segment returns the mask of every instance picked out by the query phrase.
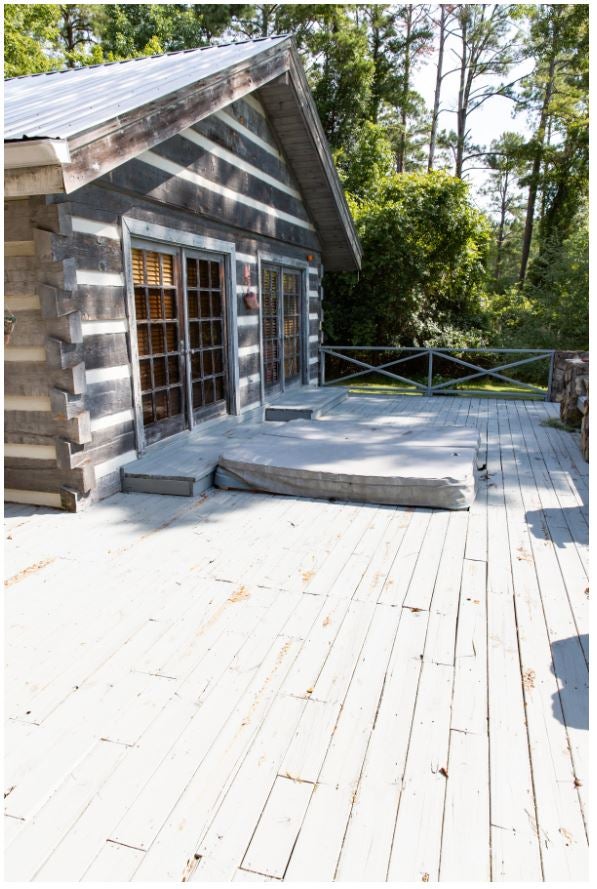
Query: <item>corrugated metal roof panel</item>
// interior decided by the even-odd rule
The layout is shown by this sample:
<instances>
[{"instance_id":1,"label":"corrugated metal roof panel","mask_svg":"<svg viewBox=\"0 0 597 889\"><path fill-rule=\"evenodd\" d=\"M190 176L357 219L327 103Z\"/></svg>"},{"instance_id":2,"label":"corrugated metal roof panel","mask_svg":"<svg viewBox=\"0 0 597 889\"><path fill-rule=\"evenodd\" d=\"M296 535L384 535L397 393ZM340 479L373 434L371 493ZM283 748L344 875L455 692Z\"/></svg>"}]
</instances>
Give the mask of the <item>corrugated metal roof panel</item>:
<instances>
[{"instance_id":1,"label":"corrugated metal roof panel","mask_svg":"<svg viewBox=\"0 0 597 889\"><path fill-rule=\"evenodd\" d=\"M102 65L14 78L5 82L4 141L31 138L66 138L94 127L201 80L224 71L228 68L258 55L268 48L289 38L284 35L252 41L200 48L162 55Z\"/></svg>"}]
</instances>

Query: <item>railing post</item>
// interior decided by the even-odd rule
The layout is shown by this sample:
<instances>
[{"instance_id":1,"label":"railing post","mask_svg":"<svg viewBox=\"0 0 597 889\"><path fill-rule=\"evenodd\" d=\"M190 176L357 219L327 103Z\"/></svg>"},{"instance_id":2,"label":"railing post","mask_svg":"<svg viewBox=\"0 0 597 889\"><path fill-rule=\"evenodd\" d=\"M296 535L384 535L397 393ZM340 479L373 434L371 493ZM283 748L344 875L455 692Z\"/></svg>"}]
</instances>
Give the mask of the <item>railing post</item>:
<instances>
[{"instance_id":1,"label":"railing post","mask_svg":"<svg viewBox=\"0 0 597 889\"><path fill-rule=\"evenodd\" d=\"M547 392L545 397L545 401L550 401L551 392L555 360L555 350L551 350L550 363L549 368L548 379Z\"/></svg>"},{"instance_id":2,"label":"railing post","mask_svg":"<svg viewBox=\"0 0 597 889\"><path fill-rule=\"evenodd\" d=\"M432 384L433 374L433 352L430 348L428 351L428 370L427 385L426 396L433 396L433 388Z\"/></svg>"},{"instance_id":3,"label":"railing post","mask_svg":"<svg viewBox=\"0 0 597 889\"><path fill-rule=\"evenodd\" d=\"M320 346L319 348L320 364L319 370L320 374L320 386L324 387L325 383L325 353L324 349Z\"/></svg>"}]
</instances>

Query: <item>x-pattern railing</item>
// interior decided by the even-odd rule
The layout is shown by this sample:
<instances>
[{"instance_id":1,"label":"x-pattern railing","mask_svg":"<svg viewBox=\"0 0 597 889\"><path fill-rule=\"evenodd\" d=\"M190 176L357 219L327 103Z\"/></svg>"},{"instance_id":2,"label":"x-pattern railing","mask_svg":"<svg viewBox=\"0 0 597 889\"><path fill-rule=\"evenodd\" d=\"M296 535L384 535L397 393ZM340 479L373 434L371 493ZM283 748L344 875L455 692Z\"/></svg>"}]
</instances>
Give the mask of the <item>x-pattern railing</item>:
<instances>
[{"instance_id":1,"label":"x-pattern railing","mask_svg":"<svg viewBox=\"0 0 597 889\"><path fill-rule=\"evenodd\" d=\"M441 394L463 394L463 390L454 386L484 377L493 378L548 399L552 380L555 351L544 349L472 348L456 349L405 347L356 346L320 346L322 384L325 384L325 355L341 359L361 369L330 382L329 384L341 384L374 373L415 388L426 395ZM547 389L506 375L502 372L548 359ZM467 375L434 383L434 357L474 371ZM457 357L454 352L458 354L521 355L528 356L515 360L509 360L496 367L486 368ZM427 379L425 383L401 375L390 369L408 362L427 357ZM409 353L403 357L394 358L379 365L372 364L345 353L352 352ZM486 390L466 389L470 393L486 394ZM509 397L509 393L505 392L499 396Z\"/></svg>"}]
</instances>

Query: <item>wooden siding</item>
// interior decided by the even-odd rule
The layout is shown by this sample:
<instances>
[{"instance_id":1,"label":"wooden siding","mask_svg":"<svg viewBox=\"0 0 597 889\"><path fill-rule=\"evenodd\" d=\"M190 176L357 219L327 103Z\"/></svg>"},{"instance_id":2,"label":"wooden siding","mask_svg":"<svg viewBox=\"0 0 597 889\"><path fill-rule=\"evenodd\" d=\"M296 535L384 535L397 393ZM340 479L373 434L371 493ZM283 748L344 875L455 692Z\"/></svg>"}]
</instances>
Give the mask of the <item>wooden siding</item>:
<instances>
[{"instance_id":1,"label":"wooden siding","mask_svg":"<svg viewBox=\"0 0 597 889\"><path fill-rule=\"evenodd\" d=\"M11 242L6 266L7 290L20 317L5 367L7 393L13 398L46 399L48 411L30 411L26 401L8 411L7 440L14 445L51 447L56 437L71 444L58 450L60 468L76 474L70 487L78 492L75 498L64 496L67 504L79 506L120 489L120 466L135 458L132 381L121 224L124 217L233 243L236 250L237 341L239 352L239 398L241 412L261 403L261 376L259 311L247 309L243 299L248 289L258 293L258 254L281 255L304 261L311 256L308 283L309 379L318 378L317 345L311 338L319 327L320 252L316 231L300 198L298 185L278 146L263 109L256 98L234 104L153 148L152 154L194 175L174 176L138 158L121 165L100 180L71 194L18 201L19 212L10 212L6 238ZM197 187L201 179L213 184L213 189Z\"/></svg>"}]
</instances>

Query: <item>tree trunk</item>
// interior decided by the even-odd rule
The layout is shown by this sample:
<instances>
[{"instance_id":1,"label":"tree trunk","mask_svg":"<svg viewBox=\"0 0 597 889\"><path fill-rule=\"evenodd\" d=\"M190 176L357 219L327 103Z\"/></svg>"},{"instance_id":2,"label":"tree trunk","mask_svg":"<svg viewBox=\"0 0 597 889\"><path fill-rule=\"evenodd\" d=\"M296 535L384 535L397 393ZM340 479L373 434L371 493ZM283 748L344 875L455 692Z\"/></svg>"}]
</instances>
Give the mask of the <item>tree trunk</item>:
<instances>
[{"instance_id":1,"label":"tree trunk","mask_svg":"<svg viewBox=\"0 0 597 889\"><path fill-rule=\"evenodd\" d=\"M467 75L467 53L468 49L467 44L467 26L466 17L461 17L461 31L462 53L461 57L457 117L457 138L455 168L455 176L462 179L462 173L464 157L464 146L466 131L467 109L466 89Z\"/></svg>"},{"instance_id":2,"label":"tree trunk","mask_svg":"<svg viewBox=\"0 0 597 889\"><path fill-rule=\"evenodd\" d=\"M439 112L443 74L443 63L446 34L446 22L447 14L445 6L441 5L440 11L438 59L436 73L436 79L433 110L432 114L428 161L428 172L431 172L433 168L436 146Z\"/></svg>"},{"instance_id":3,"label":"tree trunk","mask_svg":"<svg viewBox=\"0 0 597 889\"><path fill-rule=\"evenodd\" d=\"M494 275L496 289L499 283L499 278L501 263L504 238L505 223L507 211L508 183L508 174L506 172L501 194L500 219L496 248L496 259Z\"/></svg>"},{"instance_id":4,"label":"tree trunk","mask_svg":"<svg viewBox=\"0 0 597 889\"><path fill-rule=\"evenodd\" d=\"M402 98L402 104L400 117L401 125L401 130L397 160L397 172L401 173L405 172L407 144L407 116L408 98L410 89L410 45L412 29L412 13L413 7L409 5L406 17L406 27L404 61L404 68Z\"/></svg>"},{"instance_id":5,"label":"tree trunk","mask_svg":"<svg viewBox=\"0 0 597 889\"><path fill-rule=\"evenodd\" d=\"M380 66L380 52L381 40L379 28L373 25L372 30L372 59L374 67L374 73L371 94L372 94L371 103L371 117L374 123L378 122L380 102L381 85Z\"/></svg>"},{"instance_id":6,"label":"tree trunk","mask_svg":"<svg viewBox=\"0 0 597 889\"><path fill-rule=\"evenodd\" d=\"M556 62L556 54L554 46L551 56L548 75L536 138L536 149L531 173L523 239L519 277L519 285L523 285L525 281L533 234L535 210L539 183L539 177L542 164L546 130L549 113L549 107L553 93Z\"/></svg>"}]
</instances>

